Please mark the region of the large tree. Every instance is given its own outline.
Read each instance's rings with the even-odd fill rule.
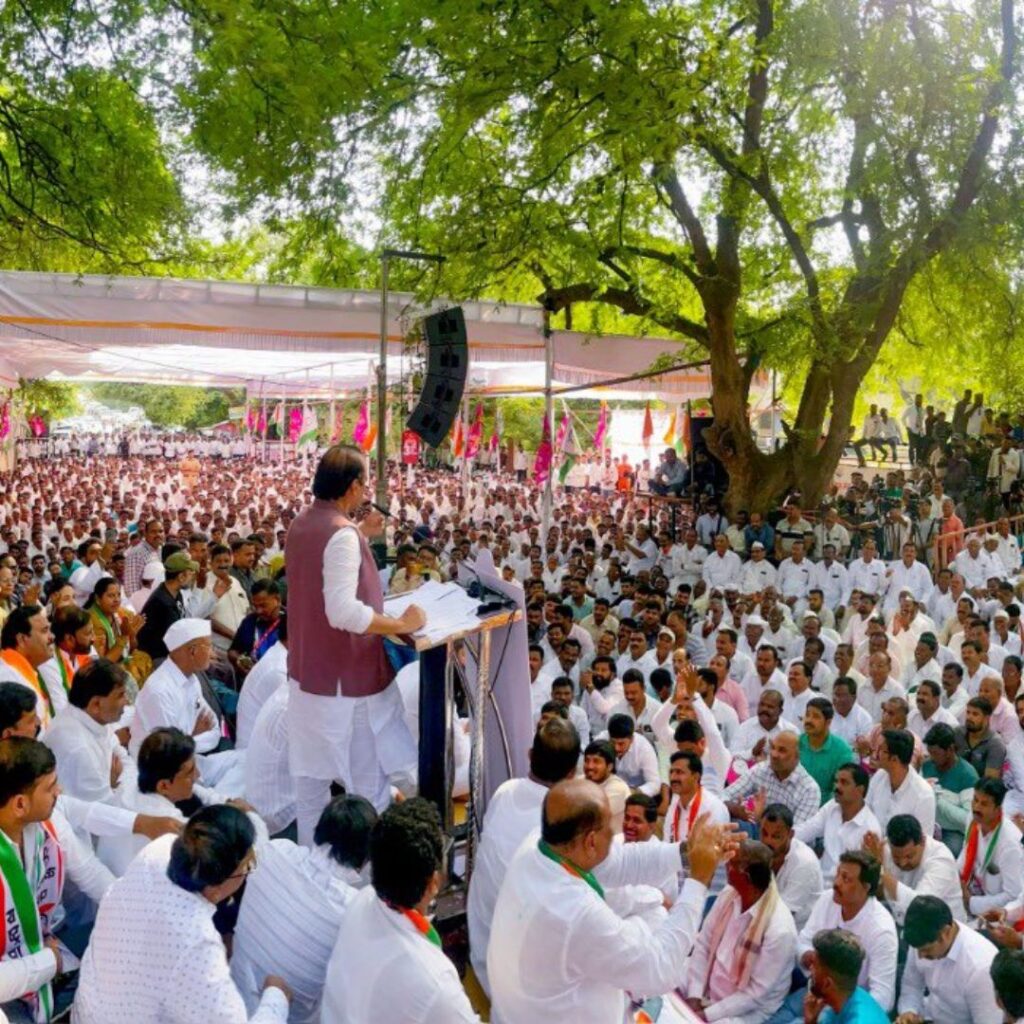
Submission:
[[[241,202],[261,211],[302,209],[323,223],[355,205],[380,215],[382,239],[437,248],[449,254],[444,283],[453,294],[534,292],[554,314],[576,322],[601,306],[630,317],[640,329],[672,332],[681,340],[681,355],[704,354],[710,360],[716,428],[712,443],[732,474],[732,503],[759,507],[794,485],[812,500],[830,478],[845,443],[858,389],[891,334],[908,290],[924,269],[946,253],[965,252],[1017,212],[1007,200],[1019,172],[1020,136],[1013,115],[1018,58],[1014,0],[699,0],[678,3],[521,0],[389,0],[330,8],[284,0],[243,0],[231,4],[187,2],[182,8],[194,40],[188,93],[181,95],[201,150],[226,170]],[[747,429],[747,403],[754,371],[772,365],[804,377],[786,444],[776,454],[758,452]]]

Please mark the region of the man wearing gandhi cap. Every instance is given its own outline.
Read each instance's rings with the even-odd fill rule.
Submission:
[[[240,794],[244,788],[244,761],[242,752],[231,750],[216,753],[222,737],[217,717],[203,695],[200,673],[207,671],[212,657],[211,624],[206,620],[184,618],[173,623],[162,637],[168,651],[168,657],[149,677],[136,702],[129,747],[130,752],[135,758],[144,739],[157,727],[174,727],[195,738],[201,778],[205,785],[216,785],[227,794]]]

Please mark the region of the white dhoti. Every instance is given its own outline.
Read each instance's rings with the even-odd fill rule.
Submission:
[[[347,793],[366,797],[379,812],[390,803],[390,784],[393,780],[404,789],[415,775],[417,767],[417,745],[405,722],[403,704],[397,687],[393,685],[370,697],[319,696],[303,692],[295,680],[289,680],[290,691],[288,704],[289,762],[296,784],[298,835],[300,843],[312,846],[312,838],[320,813],[329,801],[330,784],[336,781],[344,785]]]

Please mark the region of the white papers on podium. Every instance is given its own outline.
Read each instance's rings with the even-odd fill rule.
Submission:
[[[470,597],[462,587],[455,583],[444,583],[428,580],[417,589],[387,598],[384,603],[384,613],[398,618],[410,605],[416,605],[424,611],[426,618],[425,626],[413,635],[432,642],[439,641],[455,633],[476,627],[480,621],[477,612],[479,601]]]

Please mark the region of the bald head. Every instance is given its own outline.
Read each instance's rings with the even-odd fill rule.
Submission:
[[[544,800],[542,810],[542,836],[546,842],[555,847],[571,845],[587,833],[601,828],[611,815],[607,797],[600,786],[584,778],[574,778],[556,784],[549,791]]]

